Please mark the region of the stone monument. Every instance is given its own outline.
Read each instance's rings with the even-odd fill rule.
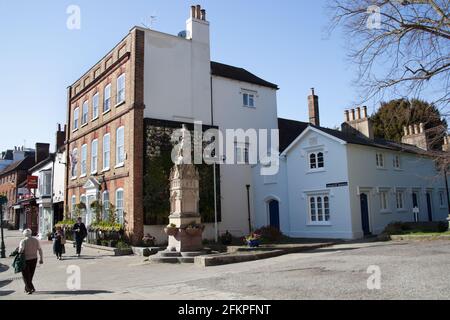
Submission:
[[[150,261],[163,262],[194,262],[194,257],[205,254],[202,243],[202,235],[205,227],[201,224],[201,217],[199,211],[199,174],[197,168],[192,164],[185,163],[183,152],[185,145],[186,134],[188,131],[183,124],[180,146],[177,156],[176,162],[171,170],[169,179],[170,185],[170,206],[169,225],[165,228],[165,232],[168,236],[168,246],[166,250],[160,252],[155,256],[149,259]]]

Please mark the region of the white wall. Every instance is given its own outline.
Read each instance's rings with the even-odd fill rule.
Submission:
[[[144,111],[144,117],[149,118],[188,122],[201,121],[205,124],[210,124],[211,115],[210,100],[210,68],[209,45],[190,40],[146,29],[145,34],[144,91],[144,102],[146,107]]]
[[[426,201],[426,190],[430,190],[432,194],[433,220],[440,221],[445,221],[448,213],[447,207],[440,208],[438,191],[445,191],[445,180],[436,170],[432,159],[406,153],[399,153],[387,150],[348,144],[348,168],[350,176],[351,202],[353,217],[353,228],[355,233],[362,234],[361,225],[361,214],[358,190],[362,188],[368,191],[370,221],[372,232],[376,234],[382,232],[386,225],[394,221],[414,221],[413,214],[412,191],[418,191],[420,211],[419,217],[420,221],[428,221],[428,217]],[[379,189],[388,191],[389,197],[389,212],[381,212]],[[404,191],[405,205],[405,210],[397,210],[395,194],[396,188]],[[376,152],[382,152],[384,155],[385,169],[376,169]],[[393,169],[393,154],[399,154],[401,158],[401,170]]]
[[[351,225],[351,215],[349,201],[349,191],[348,187],[327,188],[327,184],[335,183],[348,182],[347,161],[346,146],[329,137],[311,130],[301,139],[295,147],[291,149],[287,155],[287,177],[289,194],[290,236],[295,237],[328,238],[345,238],[349,239],[355,237]],[[329,193],[330,205],[330,218],[329,225],[310,225],[308,196],[312,193]],[[310,172],[309,165],[308,153],[317,150],[323,150],[324,154],[325,167],[323,171],[319,172]]]
[[[227,143],[226,136],[226,129],[241,129],[245,130],[252,129],[267,129],[269,134],[271,129],[278,129],[276,90],[271,88],[251,84],[225,78],[213,76],[212,81],[214,120],[214,125],[218,126],[223,133],[224,143]],[[252,223],[255,226],[259,224],[255,221],[256,217],[254,203],[255,190],[259,184],[252,178],[252,169],[250,165],[221,165],[221,179],[222,221],[219,226],[221,233],[228,231],[236,236],[241,236],[249,232],[248,223],[248,206],[246,185],[250,185],[250,211]],[[250,90],[256,92],[255,103],[255,108],[243,107],[242,89]],[[230,142],[234,145],[234,140]]]
[[[61,155],[61,164],[58,160],[58,154],[56,155],[55,160],[54,170],[53,177],[53,203],[63,202],[64,200],[64,193],[65,165],[64,163],[66,158],[65,150]]]

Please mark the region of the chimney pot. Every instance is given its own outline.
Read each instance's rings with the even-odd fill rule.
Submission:
[[[419,129],[419,125],[415,124],[414,127],[415,134],[419,134],[420,133]]]
[[[203,9],[201,11],[201,20],[206,21],[206,11],[207,10]]]
[[[408,136],[408,129],[405,125],[403,128],[404,132],[404,136]]]
[[[420,123],[419,125],[419,129],[420,131],[418,132],[423,133],[424,133],[425,130],[424,123]]]
[[[344,113],[345,122],[348,122],[350,120],[349,117],[349,111],[347,110],[345,110]]]
[[[363,117],[364,119],[368,118],[367,106],[363,106]]]
[[[201,7],[202,6],[198,5],[196,7],[196,19],[200,19],[201,17]]]
[[[350,121],[354,121],[355,119],[355,109],[351,109],[350,114]]]
[[[191,6],[191,18],[195,18],[196,16],[196,7],[195,6]]]
[[[361,108],[359,107],[357,107],[356,111],[357,111],[356,115],[357,113],[357,120],[360,120],[361,118]]]
[[[408,127],[409,135],[413,135],[414,134],[414,130],[412,125],[409,125]]]

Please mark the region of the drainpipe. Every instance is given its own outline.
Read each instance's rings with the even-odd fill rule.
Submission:
[[[248,219],[249,229],[249,233],[251,233],[252,232],[251,219],[250,201],[250,185],[246,185],[247,193],[248,212]]]
[[[446,188],[447,200],[447,205],[449,218],[450,220],[450,195],[449,190],[448,177],[448,173],[446,169],[444,169],[444,176]]]
[[[215,242],[218,243],[218,234],[219,232],[218,227],[218,223],[217,202],[217,186],[216,167],[216,163],[214,162],[213,166],[214,174],[213,172],[214,184],[214,213],[215,221],[214,219],[215,237]],[[213,103],[213,80],[211,75],[210,78],[210,84],[211,114],[211,126],[214,126],[214,122]],[[216,149],[216,153],[217,155],[217,151]]]

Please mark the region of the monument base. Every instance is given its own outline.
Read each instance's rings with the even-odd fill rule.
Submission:
[[[165,250],[167,251],[162,251],[155,255],[150,257],[149,261],[153,263],[171,263],[175,264],[180,263],[194,263],[195,256],[200,256],[209,254],[211,252],[206,250],[201,251],[189,252],[180,252]]]
[[[167,251],[172,252],[190,252],[201,251],[203,248],[202,237],[203,229],[192,230],[194,229],[186,229],[190,224],[200,225],[201,221],[200,216],[196,215],[182,215],[184,216],[171,215],[169,218],[170,224],[175,225],[178,231],[175,235],[169,235]]]

